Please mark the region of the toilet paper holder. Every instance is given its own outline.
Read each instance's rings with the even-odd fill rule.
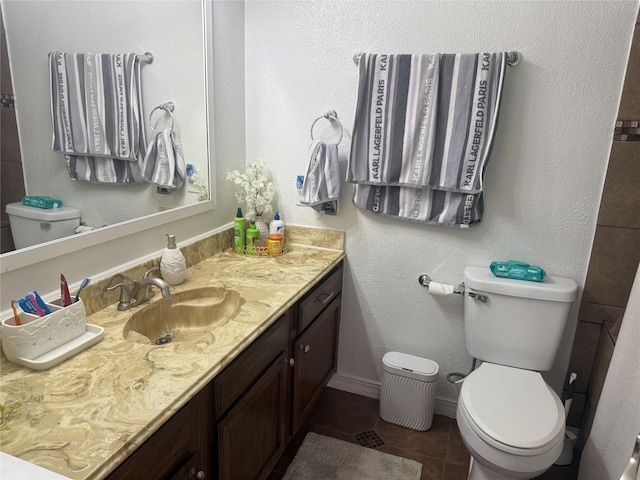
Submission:
[[[423,286],[428,288],[432,280],[430,276],[426,274],[423,274],[418,277],[418,282]],[[465,285],[463,281],[459,284],[453,286],[453,294],[463,295],[465,291]]]

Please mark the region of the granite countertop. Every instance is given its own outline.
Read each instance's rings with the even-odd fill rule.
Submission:
[[[170,417],[210,381],[234,358],[344,257],[343,250],[293,244],[286,254],[275,258],[243,257],[228,249],[189,267],[185,283],[171,288],[173,293],[205,286],[224,287],[238,291],[245,300],[241,313],[226,325],[159,346],[136,334],[125,339],[123,332],[126,322],[133,313],[151,303],[162,301],[161,295],[156,294],[150,302],[125,312],[118,312],[114,303],[90,315],[86,321],[105,328],[102,341],[60,364],[44,371],[36,371],[10,363],[3,354],[0,359],[2,378],[0,401],[5,405],[21,402],[9,423],[10,430],[0,432],[0,449],[4,452],[73,479],[90,479],[103,478],[123,461]]]

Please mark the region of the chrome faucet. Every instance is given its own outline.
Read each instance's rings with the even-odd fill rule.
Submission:
[[[170,287],[168,283],[160,278],[151,276],[152,271],[159,270],[159,266],[156,266],[146,272],[141,281],[134,281],[130,291],[124,282],[122,282],[105,288],[105,291],[109,291],[119,287],[121,288],[119,302],[116,308],[120,311],[124,311],[148,301],[154,294],[152,286],[156,286],[161,292],[163,298],[171,298]]]

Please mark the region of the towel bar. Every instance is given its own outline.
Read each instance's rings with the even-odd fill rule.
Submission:
[[[511,66],[515,66],[519,64],[522,59],[522,54],[516,51],[507,52],[507,64]],[[360,57],[365,53],[359,52],[354,54],[353,59],[354,64],[357,65],[359,64]]]
[[[153,54],[149,52],[145,52],[145,54],[141,55],[136,55],[137,58],[139,62],[144,63],[152,64],[154,60],[154,58]]]

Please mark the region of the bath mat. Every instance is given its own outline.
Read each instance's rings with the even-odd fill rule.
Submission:
[[[375,450],[310,432],[306,436],[294,459],[284,475],[283,480],[390,480],[419,480],[421,476],[422,465],[415,461],[399,457]]]

